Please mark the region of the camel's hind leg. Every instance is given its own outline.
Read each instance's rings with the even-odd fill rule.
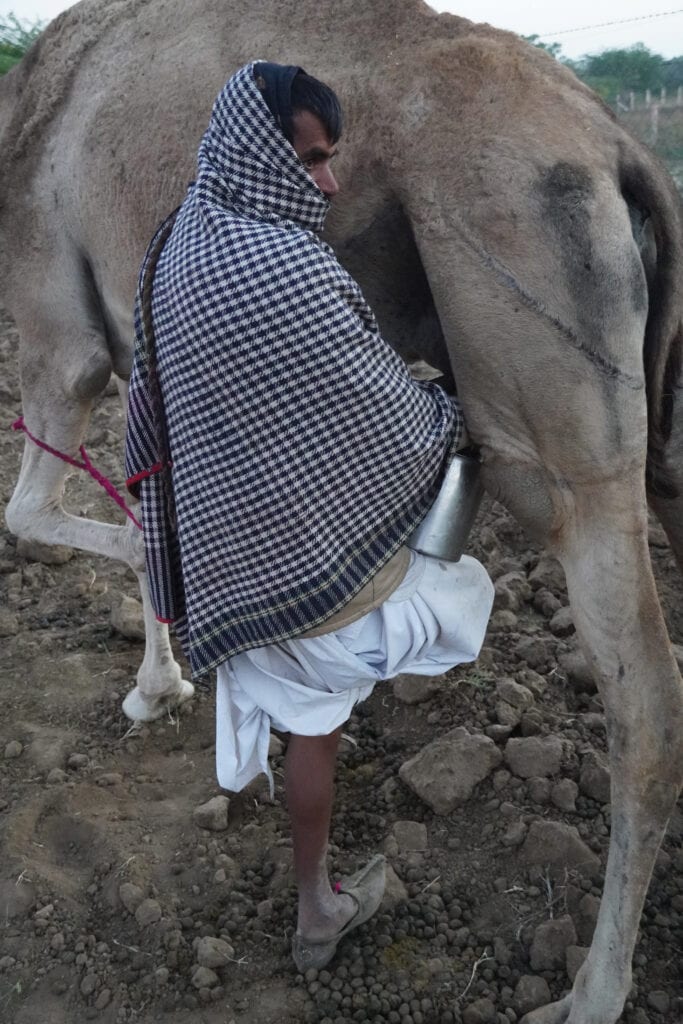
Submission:
[[[631,962],[641,912],[656,855],[683,779],[683,690],[661,615],[649,561],[643,480],[640,472],[606,485],[575,490],[575,515],[556,550],[564,565],[578,636],[594,670],[605,708],[611,767],[611,840],[600,914],[590,953],[576,980],[570,997],[562,1003],[533,1013],[526,1019],[535,1024],[568,1020],[572,1024],[610,1024],[618,1019],[631,986]]]
[[[145,655],[137,676],[137,685],[124,703],[124,711],[132,718],[149,720],[163,714],[166,708],[187,699],[193,691],[191,684],[184,681],[171,649],[166,626],[156,621],[151,607],[144,570],[144,548],[140,532],[130,520],[125,526],[117,526],[71,515],[61,507],[68,465],[26,439],[19,480],[6,510],[7,527],[18,537],[50,544],[63,544],[127,562],[134,570],[140,582],[147,633]],[[106,350],[97,335],[92,335],[81,353],[72,346],[59,354],[59,345],[53,342],[49,350],[23,331],[21,352],[22,398],[25,424],[32,434],[56,450],[75,458],[84,436],[94,396],[102,389],[109,376],[110,366]],[[54,338],[55,329],[52,323],[43,336]]]
[[[647,309],[644,275],[623,200],[611,181],[560,164],[546,216],[539,220],[536,207],[523,211],[508,238],[531,237],[546,263],[533,277],[514,248],[486,260],[482,243],[463,245],[458,256],[459,293],[444,278],[449,252],[428,235],[421,243],[446,335],[453,336],[452,359],[472,438],[481,445],[486,487],[559,557],[565,569],[578,637],[593,668],[604,701],[612,778],[610,847],[599,921],[589,953],[568,997],[528,1016],[536,1024],[616,1024],[631,986],[631,960],[641,912],[656,853],[683,779],[683,689],[657,597],[648,553],[645,484],[647,416],[642,347]],[[501,247],[509,236],[494,232],[493,243]],[[582,245],[592,256],[583,260]]]

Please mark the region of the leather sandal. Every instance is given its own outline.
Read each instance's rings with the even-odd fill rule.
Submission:
[[[293,936],[292,945],[293,960],[301,973],[311,968],[320,969],[327,965],[335,955],[338,944],[350,932],[371,918],[379,908],[384,892],[386,879],[385,874],[386,861],[383,855],[377,854],[360,870],[337,885],[337,892],[351,896],[357,906],[356,912],[346,925],[330,939],[320,940],[310,940],[298,933]]]

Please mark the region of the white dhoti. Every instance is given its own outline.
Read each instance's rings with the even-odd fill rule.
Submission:
[[[355,704],[367,698],[377,682],[406,672],[428,676],[441,674],[457,665],[475,660],[482,645],[493,600],[493,586],[482,564],[466,555],[457,563],[441,561],[411,551],[409,568],[401,584],[382,605],[346,626],[318,637],[289,640],[242,652],[219,666],[217,684],[217,731],[216,754],[218,781],[223,788],[238,792],[262,772],[273,782],[267,759],[271,728],[300,735],[327,735],[348,720]]]

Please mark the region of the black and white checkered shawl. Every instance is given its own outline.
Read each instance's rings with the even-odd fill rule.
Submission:
[[[234,75],[219,95],[199,151],[198,172],[158,258],[152,295],[155,359],[165,418],[165,438],[158,437],[150,376],[149,339],[145,338],[138,294],[134,369],[131,381],[126,461],[130,487],[140,498],[152,600],[159,619],[173,621],[196,676],[242,650],[290,638],[324,621],[347,603],[397,550],[427,511],[435,495],[448,454],[459,438],[462,423],[457,405],[436,385],[412,380],[401,360],[383,339],[360,290],[319,235],[329,205],[274,122],[247,66]],[[174,509],[170,509],[158,464],[168,443]]]

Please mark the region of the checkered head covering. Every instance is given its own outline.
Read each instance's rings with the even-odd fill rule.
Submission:
[[[425,514],[437,490],[449,449],[458,442],[462,423],[457,405],[436,384],[412,381],[401,360],[383,339],[359,288],[319,236],[329,204],[278,127],[254,80],[254,65],[245,66],[230,79],[218,97],[199,151],[198,174],[169,231],[154,240],[142,269],[136,311],[136,347],[130,394],[126,460],[130,489],[140,497],[151,595],[159,619],[173,621],[196,676],[240,651],[293,637],[323,622],[345,605],[395,552]]]

